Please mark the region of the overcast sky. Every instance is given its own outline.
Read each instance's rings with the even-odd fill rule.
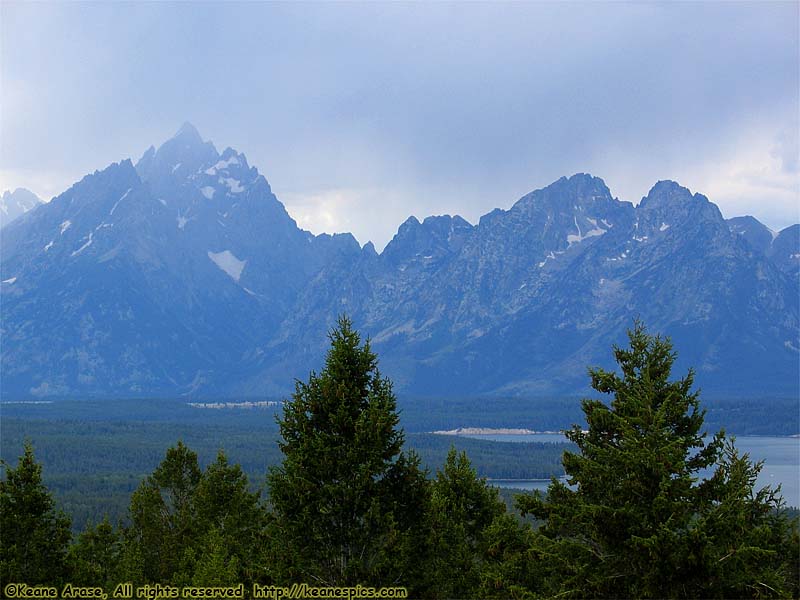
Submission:
[[[799,109],[800,3],[737,2],[687,3],[301,3],[293,4],[225,3],[24,3],[0,2],[1,75],[0,106],[0,190],[26,187],[49,200],[87,173],[129,156],[136,160],[149,145],[160,145],[188,119],[221,150],[232,145],[263,173],[298,224],[316,233],[352,231],[362,244],[372,239],[380,250],[409,215],[460,214],[472,222],[495,207],[508,208],[521,196],[564,175],[585,171],[604,178],[614,196],[637,203],[658,179],[673,179],[717,203],[726,217],[750,213],[777,230],[800,220]]]

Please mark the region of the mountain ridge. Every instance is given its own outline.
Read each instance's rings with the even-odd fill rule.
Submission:
[[[134,165],[130,158],[88,175],[25,220],[5,227],[0,245],[3,351],[0,393],[4,398],[55,395],[159,396],[250,396],[284,394],[321,361],[327,332],[338,314],[347,312],[362,331],[371,337],[384,369],[402,392],[432,394],[573,394],[586,390],[586,365],[609,363],[609,345],[619,342],[636,315],[653,329],[673,336],[684,366],[696,365],[700,383],[714,393],[795,393],[798,383],[798,265],[800,261],[800,225],[784,229],[766,246],[758,221],[724,220],[716,204],[672,181],[658,181],[637,206],[612,197],[603,179],[581,172],[524,195],[507,210],[493,209],[473,225],[456,214],[407,219],[380,254],[369,241],[362,247],[351,234],[314,235],[299,228],[260,172],[232,147],[220,152],[187,123],[170,140],[148,149]]]

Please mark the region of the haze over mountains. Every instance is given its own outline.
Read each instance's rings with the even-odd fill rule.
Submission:
[[[42,200],[34,193],[24,188],[18,188],[13,191],[4,191],[0,199],[0,229],[14,220],[42,204]]]
[[[612,366],[611,344],[622,341],[635,316],[643,319],[651,331],[672,335],[682,371],[692,364],[705,394],[742,396],[797,395],[800,378],[800,224],[774,234],[751,216],[725,220],[715,204],[672,181],[659,181],[638,206],[614,199],[602,179],[582,173],[561,179],[518,200],[509,210],[494,209],[473,226],[459,216],[409,217],[380,255],[369,242],[362,248],[351,234],[315,235],[298,228],[263,177],[244,155],[228,147],[221,154],[188,123],[170,141],[147,151],[135,165],[128,159],[87,176],[49,203],[5,226],[0,242],[2,363],[0,389],[3,399],[56,395],[121,397],[186,395],[208,397],[286,394],[311,369],[319,369],[327,341],[324,335],[339,314],[347,312],[359,329],[371,337],[383,370],[401,392],[424,395],[565,395],[587,390],[586,365]]]

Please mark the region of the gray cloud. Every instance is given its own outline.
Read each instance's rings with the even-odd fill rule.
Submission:
[[[219,146],[237,146],[263,171],[299,222],[313,230],[349,230],[382,246],[405,217],[457,211],[471,220],[565,174],[586,170],[605,178],[615,195],[636,202],[657,179],[674,178],[717,201],[725,213],[748,212],[779,228],[797,219],[798,75],[798,5],[794,3],[653,3],[221,4],[29,4],[2,3],[2,127],[0,187],[28,186],[48,198],[87,172],[165,139],[187,118]]]

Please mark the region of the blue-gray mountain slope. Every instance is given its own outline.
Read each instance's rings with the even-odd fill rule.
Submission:
[[[715,205],[673,182],[659,182],[637,206],[614,199],[601,179],[579,173],[521,198],[511,209],[491,211],[474,226],[457,216],[409,218],[380,255],[370,243],[361,248],[351,234],[315,236],[298,228],[263,178],[244,156],[229,148],[220,153],[188,124],[158,149],[150,148],[136,164],[126,160],[88,176],[49,203],[4,229],[0,245],[2,354],[0,392],[4,398],[44,395],[163,396],[222,396],[284,393],[320,363],[326,344],[324,333],[344,311],[371,337],[385,371],[402,391],[420,394],[569,394],[584,390],[587,365],[610,363],[609,344],[621,341],[634,316],[641,317],[650,328],[672,336],[684,367],[693,364],[706,393],[745,395],[798,394],[800,228],[793,226],[773,237],[759,222],[725,221]]]

